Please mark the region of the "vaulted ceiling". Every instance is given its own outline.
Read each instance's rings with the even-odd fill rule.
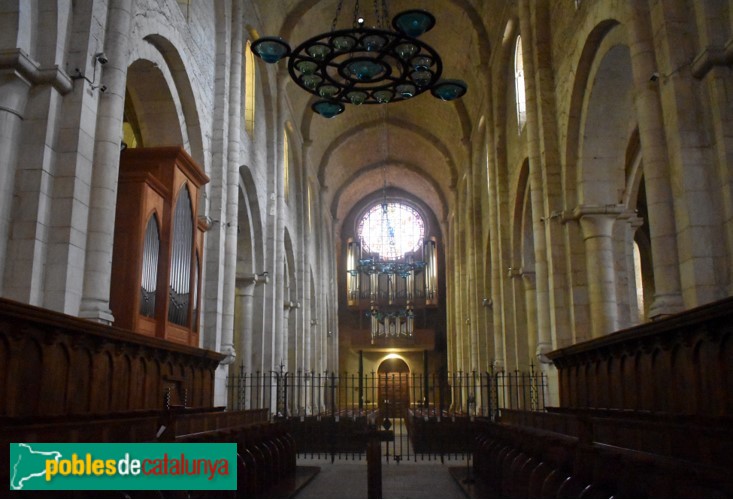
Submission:
[[[439,52],[443,62],[443,78],[463,79],[468,85],[468,94],[461,99],[451,102],[440,101],[426,92],[410,100],[383,105],[347,106],[343,114],[328,120],[311,111],[310,106],[316,99],[289,79],[285,89],[299,128],[308,147],[309,162],[317,169],[319,180],[326,187],[324,201],[337,221],[342,221],[361,200],[382,189],[385,177],[389,188],[397,187],[430,207],[439,221],[445,221],[454,199],[453,192],[470,160],[472,132],[479,122],[488,90],[488,67],[491,54],[489,31],[499,28],[484,24],[484,19],[499,19],[492,12],[503,12],[506,2],[497,0],[392,0],[387,3],[389,19],[403,10],[419,8],[431,12],[436,18],[436,26],[420,38]],[[337,10],[338,0],[267,0],[256,4],[266,35],[280,35],[294,48],[305,40],[329,30]],[[344,0],[336,29],[351,28],[354,10],[354,0]],[[375,2],[361,1],[359,7],[368,24],[374,19]]]

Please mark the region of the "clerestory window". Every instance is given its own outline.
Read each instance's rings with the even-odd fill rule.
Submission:
[[[515,89],[517,116],[518,133],[520,134],[526,122],[527,116],[527,111],[525,89],[525,80],[523,64],[523,56],[521,36],[517,36],[514,63]]]

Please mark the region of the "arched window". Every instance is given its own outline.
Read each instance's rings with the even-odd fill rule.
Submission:
[[[396,202],[383,202],[370,208],[358,224],[357,235],[362,244],[362,250],[368,253],[379,254],[380,258],[386,260],[394,260],[402,258],[406,253],[414,252],[421,247],[425,232],[425,225],[422,217],[415,209],[408,205]]]
[[[290,158],[290,153],[289,134],[286,128],[284,131],[283,148],[283,176],[284,194],[286,203],[289,203],[290,199],[290,167],[291,163]]]
[[[642,264],[640,248],[637,242],[633,241],[633,252],[634,268],[636,288],[636,294],[638,313],[639,319],[643,321],[645,318],[645,309],[644,292],[643,281]]]
[[[307,185],[307,222],[308,232],[312,231],[312,188],[310,182]]]
[[[255,120],[255,73],[256,69],[254,55],[251,50],[251,45],[250,41],[247,41],[245,51],[245,96],[244,103],[245,107],[244,111],[245,121],[245,129],[247,133],[251,135],[253,133]]]
[[[525,83],[523,63],[523,53],[522,49],[521,36],[517,36],[514,60],[514,70],[515,90],[517,114],[518,133],[520,134],[526,122],[527,115],[526,108]]]

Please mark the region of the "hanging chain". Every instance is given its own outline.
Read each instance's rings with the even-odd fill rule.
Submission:
[[[386,161],[382,168],[383,181],[382,192],[382,220],[380,229],[382,234],[380,236],[384,237],[385,233],[385,229],[389,226],[387,203],[387,182],[386,165]]]
[[[359,0],[355,1],[354,11],[353,24],[353,28],[357,28],[359,23],[358,24],[359,12]]]
[[[384,28],[383,24],[378,7],[378,0],[374,0],[374,4],[375,26],[378,28],[382,29]]]
[[[343,0],[339,0],[337,7],[336,13],[332,23],[331,30],[332,32],[335,31],[336,26],[338,18],[340,14],[342,8]]]

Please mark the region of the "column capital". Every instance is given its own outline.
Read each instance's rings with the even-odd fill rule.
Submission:
[[[620,215],[619,218],[621,220],[625,220],[633,230],[640,228],[644,223],[644,218],[640,217],[634,212],[627,212]]]
[[[623,204],[592,205],[582,204],[575,207],[572,211],[572,218],[579,219],[585,216],[606,216],[616,218],[625,213],[629,213],[628,209]]]
[[[535,354],[538,360],[542,364],[552,364],[552,360],[546,355],[553,350],[551,345],[546,343],[541,343],[537,345]]]
[[[41,85],[46,84],[53,86],[60,94],[65,95],[72,91],[73,87],[73,82],[70,76],[57,65],[49,67],[42,67],[26,53],[20,48],[0,50],[0,68],[4,73],[8,70],[15,71],[17,75],[21,77],[29,84]]]
[[[252,287],[259,284],[267,284],[269,281],[269,277],[267,272],[256,274],[249,274],[237,276],[235,280],[235,286],[238,288],[242,288],[246,290],[248,287]]]
[[[534,271],[525,271],[522,269],[520,269],[520,274],[523,280],[526,289],[536,289],[536,275]]]
[[[234,346],[231,344],[222,344],[220,353],[226,356],[225,358],[220,361],[220,365],[228,365],[232,364],[235,360],[237,356]]]
[[[522,273],[522,268],[518,266],[511,266],[507,268],[507,277],[513,278],[517,278],[521,277]]]
[[[623,205],[578,205],[573,211],[573,217],[579,221],[583,234],[585,240],[598,237],[611,237],[615,221],[623,215],[628,212]]]

